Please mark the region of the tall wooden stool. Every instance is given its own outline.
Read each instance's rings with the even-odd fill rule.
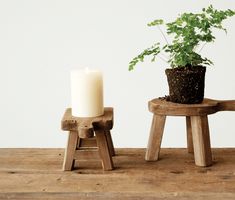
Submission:
[[[104,115],[97,117],[85,118],[73,117],[71,113],[71,108],[68,108],[65,113],[62,120],[61,127],[62,125],[62,130],[69,131],[67,147],[65,151],[63,169],[65,171],[72,170],[74,166],[75,160],[101,159],[103,170],[111,170],[114,168],[112,158],[115,154],[112,140],[110,132],[113,126],[113,108],[105,108]]]
[[[212,165],[212,158],[210,140],[208,119],[208,115],[215,113],[219,111],[235,111],[235,100],[221,101],[214,100],[210,99],[206,99],[200,104],[182,104],[174,103],[161,99],[154,99],[149,102],[149,111],[153,113],[153,119],[149,139],[146,153],[145,158],[148,161],[154,161],[158,160],[159,156],[161,143],[165,124],[166,116],[186,116],[187,134],[187,142],[188,152],[194,152],[195,164],[198,166],[208,166]]]

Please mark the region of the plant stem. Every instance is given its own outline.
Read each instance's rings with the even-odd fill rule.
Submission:
[[[161,33],[165,40],[168,45],[169,45],[169,43],[165,35],[161,29],[159,25],[157,25],[157,27]]]
[[[166,55],[160,52],[159,54],[165,58],[163,59],[165,59],[169,60],[169,56]]]
[[[199,54],[201,52],[207,43],[205,42],[198,52]]]
[[[169,62],[163,58],[159,55],[156,56],[158,57],[163,61],[167,63]]]

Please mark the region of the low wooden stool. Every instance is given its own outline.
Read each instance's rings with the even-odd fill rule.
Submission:
[[[212,158],[210,140],[208,120],[208,115],[213,114],[219,111],[235,111],[235,100],[221,101],[209,99],[205,99],[201,104],[180,104],[171,102],[157,98],[159,99],[154,99],[149,102],[149,111],[153,113],[153,118],[145,159],[148,161],[154,161],[158,160],[159,156],[161,143],[165,124],[166,116],[186,116],[187,134],[187,142],[188,152],[194,152],[195,164],[198,166],[208,166],[212,165]]]
[[[73,117],[71,113],[71,108],[67,109],[63,117],[61,125],[62,125],[62,130],[69,131],[68,141],[67,146],[65,153],[63,167],[64,171],[72,170],[74,166],[75,160],[99,159],[102,162],[103,170],[111,170],[114,168],[112,158],[115,154],[114,148],[110,132],[113,126],[113,108],[106,107],[104,111],[104,115],[97,117],[85,118]]]

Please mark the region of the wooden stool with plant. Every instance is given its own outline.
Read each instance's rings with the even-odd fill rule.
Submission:
[[[164,53],[168,54],[168,62],[171,68],[165,70],[167,77],[169,88],[169,95],[163,98],[153,100],[149,102],[149,109],[154,115],[146,155],[146,160],[157,160],[158,158],[165,121],[166,116],[170,115],[177,116],[186,116],[188,139],[188,146],[189,152],[194,151],[196,165],[203,166],[208,166],[212,164],[209,130],[207,115],[215,113],[219,111],[226,110],[235,111],[235,100],[225,101],[220,101],[204,99],[205,77],[206,67],[214,63],[207,58],[203,57],[200,53],[207,43],[214,42],[215,38],[213,34],[213,29],[219,29],[226,31],[222,24],[224,20],[235,15],[235,11],[229,9],[225,10],[215,10],[211,4],[208,8],[203,8],[201,13],[183,13],[173,22],[166,23],[161,19],[157,19],[147,25],[150,26],[155,26],[159,29],[165,40],[166,44],[162,46],[159,42],[150,47],[131,60],[129,64],[129,70],[133,70],[136,64],[144,61],[146,56],[152,56],[152,63],[160,54]],[[168,36],[173,36],[173,39],[170,43],[160,26],[165,24]]]

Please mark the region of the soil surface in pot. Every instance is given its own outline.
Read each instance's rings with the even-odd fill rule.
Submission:
[[[201,66],[197,66],[193,67],[191,66],[189,67],[182,67],[178,68],[166,69],[165,72],[166,73],[169,87],[169,95],[168,100],[178,103],[191,104],[200,103],[202,102],[204,97],[205,77],[206,67]]]

